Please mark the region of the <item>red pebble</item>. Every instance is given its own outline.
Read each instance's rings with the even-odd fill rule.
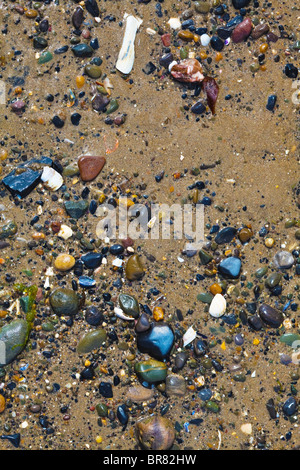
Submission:
[[[241,23],[237,25],[233,32],[231,37],[233,42],[235,43],[239,43],[244,41],[244,40],[248,38],[251,33],[253,25],[252,24],[251,18],[247,17],[241,22]]]
[[[171,37],[170,33],[166,33],[161,36],[161,38],[162,42],[165,47],[169,47],[171,44]]]

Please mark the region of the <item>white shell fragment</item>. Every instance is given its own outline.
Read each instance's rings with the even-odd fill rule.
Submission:
[[[66,240],[72,237],[73,233],[72,229],[69,226],[62,224],[60,228],[60,230],[57,235],[58,237],[63,239]]]
[[[57,190],[63,185],[64,181],[62,177],[57,171],[52,168],[48,166],[45,166],[42,173],[41,178],[41,180],[48,189],[55,191]]]
[[[218,318],[222,316],[225,313],[226,309],[226,301],[224,297],[220,294],[219,293],[215,295],[210,305],[209,310],[210,315],[216,318]]]
[[[114,308],[114,314],[115,312],[116,316],[124,320],[128,320],[132,321],[135,319],[132,317],[126,316],[121,308],[117,307]]]
[[[192,326],[188,328],[188,329],[184,334],[182,340],[183,338],[183,347],[184,347],[193,341],[196,337],[196,332],[193,328]]]
[[[121,48],[116,65],[116,67],[121,73],[125,74],[129,74],[133,67],[135,55],[134,43],[137,31],[139,27],[142,23],[142,20],[132,15],[125,14],[124,18],[126,21],[125,31]]]

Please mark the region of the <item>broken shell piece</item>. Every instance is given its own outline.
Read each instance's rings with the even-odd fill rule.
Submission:
[[[210,305],[209,310],[210,315],[216,318],[218,318],[225,314],[226,308],[226,301],[224,297],[220,294],[216,294],[213,299]]]
[[[178,63],[173,65],[170,72],[173,77],[179,81],[184,82],[202,82],[205,78],[202,72],[202,68],[200,63],[197,59],[191,58],[182,60]]]
[[[62,224],[60,228],[60,230],[57,234],[57,236],[66,240],[71,237],[72,237],[73,233],[72,229],[69,226]]]
[[[116,316],[124,320],[129,320],[131,321],[136,320],[132,317],[128,317],[130,316],[125,315],[122,309],[118,307],[115,307],[114,310],[114,314],[115,312]]]
[[[135,54],[134,47],[134,43],[136,34],[139,27],[142,23],[142,20],[132,15],[125,14],[124,18],[126,21],[125,31],[121,48],[116,65],[116,67],[121,73],[125,74],[129,74],[133,67]]]
[[[62,177],[57,171],[52,168],[48,166],[45,166],[43,170],[41,177],[41,179],[45,186],[49,189],[55,191],[57,190],[63,185],[64,181]]]
[[[184,347],[193,341],[196,337],[196,332],[193,328],[192,326],[188,328],[188,329],[184,334],[182,340],[183,338],[183,345]]]

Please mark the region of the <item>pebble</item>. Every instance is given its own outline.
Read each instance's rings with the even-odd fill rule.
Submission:
[[[102,170],[106,162],[106,161],[105,157],[88,155],[84,155],[79,158],[78,162],[78,166],[80,173],[81,179],[86,182],[94,180]]]
[[[239,10],[248,6],[249,5],[251,0],[232,0],[232,3],[235,9],[239,9]]]
[[[137,421],[136,425],[136,429],[138,440],[143,449],[150,451],[154,451],[169,450],[172,446],[175,439],[175,432],[174,427],[171,421],[164,417],[157,415],[153,415],[146,418]]]
[[[16,319],[18,320],[13,320],[3,326],[0,330],[0,340],[2,347],[1,351],[2,353],[0,359],[0,365],[6,365],[10,363],[22,352],[26,345],[30,329],[29,324],[26,320],[22,319]],[[3,346],[5,349],[5,354],[3,354]]]
[[[68,271],[73,268],[73,267],[75,264],[75,259],[73,256],[66,253],[64,253],[59,255],[55,258],[54,267],[60,271]]]
[[[148,330],[137,335],[137,346],[140,352],[148,354],[156,359],[161,360],[167,358],[173,346],[175,338],[172,328],[166,323],[158,322],[153,322]]]
[[[128,280],[133,281],[139,280],[144,276],[145,272],[140,258],[139,255],[135,254],[129,257],[126,264],[125,269],[125,273]]]
[[[97,326],[101,324],[103,322],[104,318],[103,314],[100,310],[100,309],[95,306],[91,306],[87,308],[85,315],[85,319],[88,324],[92,326]]]
[[[221,261],[218,267],[220,273],[225,276],[229,278],[236,278],[239,276],[241,268],[241,260],[238,258],[231,256]]]
[[[168,397],[169,396],[174,396],[181,397],[185,396],[186,392],[186,383],[185,379],[181,375],[175,374],[169,374],[166,378],[165,382],[166,386],[165,391]]]
[[[102,70],[101,69],[98,65],[94,64],[87,64],[84,69],[85,73],[91,78],[96,79],[100,78],[102,74]]]
[[[135,330],[137,333],[141,333],[147,331],[150,327],[150,323],[147,315],[143,312],[140,316],[135,325]]]
[[[154,390],[149,388],[144,387],[140,385],[135,385],[131,387],[130,387],[127,392],[126,394],[126,398],[133,401],[135,403],[137,403],[151,400],[153,398],[154,394]]]
[[[113,393],[112,384],[109,382],[105,382],[101,381],[99,387],[99,391],[100,395],[101,395],[105,398],[113,398]]]
[[[237,231],[238,230],[233,227],[227,227],[218,232],[215,238],[215,242],[218,244],[222,244],[229,243],[233,240],[236,235]]]
[[[98,349],[105,343],[107,336],[106,331],[103,329],[98,329],[85,333],[78,342],[77,347],[77,353],[80,354],[85,354],[90,352],[96,349]]]
[[[50,297],[50,304],[55,314],[59,315],[59,316],[63,315],[72,316],[77,314],[79,310],[79,299],[76,293],[72,289],[64,288],[60,287],[51,292]]]
[[[246,17],[243,21],[236,26],[232,33],[231,38],[234,43],[238,43],[242,42],[246,39],[248,38],[251,33],[252,29],[252,22],[250,18]]]
[[[278,328],[282,323],[284,319],[283,315],[281,312],[266,304],[262,304],[259,308],[259,315],[261,319],[264,323],[270,327],[274,328]]]
[[[297,412],[298,406],[296,399],[293,397],[289,397],[285,402],[282,408],[283,413],[287,416],[289,416],[289,417],[293,415]]]
[[[277,268],[284,269],[288,269],[292,267],[295,261],[293,256],[290,252],[286,251],[281,251],[277,252],[273,259],[274,266]]]
[[[90,45],[81,43],[83,44],[78,44],[72,47],[71,49],[73,53],[76,57],[83,58],[88,58],[92,56],[94,51],[94,50]]]
[[[74,219],[78,219],[82,217],[87,211],[89,203],[85,200],[80,200],[78,201],[65,201],[64,204],[66,210],[69,216]]]
[[[254,39],[258,39],[262,36],[268,33],[270,28],[268,24],[266,23],[262,23],[264,24],[259,24],[256,26],[254,28],[251,33],[252,38]]]
[[[214,296],[214,297],[210,305],[209,310],[209,314],[215,318],[220,318],[225,313],[226,309],[226,301],[224,297],[220,294],[219,293]]]
[[[100,266],[102,262],[103,256],[101,253],[93,252],[91,252],[81,256],[81,260],[84,264],[86,268],[90,269],[94,269],[93,270]]]
[[[153,359],[148,359],[148,360],[137,362],[134,367],[136,373],[141,380],[149,384],[155,383],[157,382],[161,382],[165,380],[167,375],[167,368],[166,364],[160,361]]]
[[[119,303],[121,308],[127,315],[131,316],[136,319],[138,318],[140,313],[139,304],[136,298],[133,296],[126,294],[120,294],[119,297]]]

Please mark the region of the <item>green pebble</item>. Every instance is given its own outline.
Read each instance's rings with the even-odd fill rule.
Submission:
[[[119,303],[121,308],[125,313],[126,314],[136,319],[139,317],[140,311],[139,304],[136,298],[133,296],[126,294],[120,294],[119,297]]]
[[[98,416],[103,417],[107,417],[108,415],[108,408],[105,404],[101,403],[99,403],[96,405],[96,409]]]
[[[112,99],[109,104],[106,111],[106,114],[110,114],[117,110],[119,107],[118,101],[116,99]]]
[[[84,335],[79,341],[77,345],[77,353],[79,354],[83,354],[88,353],[94,350],[94,349],[98,349],[105,343],[107,336],[106,331],[103,329],[97,329],[89,332]]]
[[[255,276],[258,278],[262,278],[267,272],[268,271],[268,267],[266,266],[261,268],[260,268],[255,272]]]
[[[201,293],[197,295],[197,300],[202,302],[205,303],[210,304],[213,299],[213,295],[210,293]]]
[[[41,54],[38,60],[38,64],[43,64],[48,62],[52,60],[53,58],[53,54],[48,51],[46,51],[42,53]]]
[[[214,412],[214,413],[218,413],[220,410],[220,409],[219,405],[215,402],[211,400],[208,400],[205,405],[208,410]]]
[[[84,70],[87,75],[91,78],[95,79],[100,78],[102,73],[101,69],[98,65],[94,64],[87,64]]]
[[[167,375],[167,366],[165,363],[152,359],[147,360],[139,362],[135,364],[135,371],[140,378],[144,381],[151,384],[152,383],[164,381]]]

